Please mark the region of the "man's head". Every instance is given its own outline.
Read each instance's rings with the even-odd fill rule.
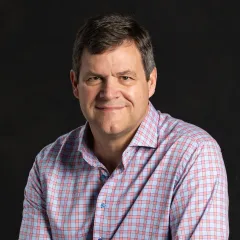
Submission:
[[[108,15],[103,15],[91,18],[80,28],[78,32],[74,43],[72,59],[72,67],[76,75],[78,82],[80,72],[81,60],[84,49],[87,49],[90,54],[100,54],[115,47],[120,46],[125,40],[129,41],[134,42],[141,55],[143,65],[147,81],[149,78],[150,74],[155,66],[152,45],[149,34],[145,29],[141,26],[131,17],[118,14],[110,14]]]
[[[153,57],[152,47],[148,33],[131,18],[119,15],[107,15],[89,19],[87,23],[78,32],[73,51],[73,69],[70,73],[74,96],[79,99],[80,104],[83,114],[88,121],[93,134],[101,136],[106,135],[116,137],[133,133],[142,121],[148,110],[148,100],[153,94],[155,90],[157,74]]]

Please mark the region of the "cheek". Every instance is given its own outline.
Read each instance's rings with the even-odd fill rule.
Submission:
[[[80,102],[84,103],[84,105],[89,104],[95,100],[97,93],[97,91],[93,89],[88,88],[83,86],[83,88],[82,86],[79,90],[79,96]]]
[[[125,99],[126,97],[129,101],[133,102],[134,105],[141,105],[142,103],[143,102],[148,100],[148,86],[142,85],[141,86],[133,87],[128,89],[128,90],[125,94]]]

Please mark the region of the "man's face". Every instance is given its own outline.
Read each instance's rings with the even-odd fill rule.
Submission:
[[[86,50],[84,50],[81,61],[81,66],[80,71],[79,82],[77,83],[75,74],[72,70],[70,75],[72,83],[74,95],[79,99],[81,109],[83,114],[89,123],[92,131],[96,131],[101,134],[113,135],[117,137],[135,131],[147,113],[148,107],[148,99],[154,94],[156,83],[156,69],[152,71],[149,81],[147,81],[142,63],[140,52],[136,47],[134,43],[124,42],[123,44],[113,49],[100,54],[91,54]]]

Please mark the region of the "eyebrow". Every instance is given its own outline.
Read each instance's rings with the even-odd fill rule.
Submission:
[[[90,70],[86,72],[83,76],[83,78],[84,78],[91,76],[95,76],[103,79],[106,77],[101,74],[94,72]]]
[[[104,76],[102,75],[89,70],[89,71],[85,73],[85,76],[95,76],[104,78]]]

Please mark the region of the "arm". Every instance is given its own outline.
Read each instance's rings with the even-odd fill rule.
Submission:
[[[49,222],[46,211],[45,202],[43,195],[44,195],[41,188],[39,169],[36,160],[30,172],[27,184],[25,190],[24,195],[25,197],[23,205],[23,215],[19,238],[20,240],[35,239],[51,239],[50,225]]]
[[[172,239],[206,239],[211,240],[224,239],[228,239],[229,232],[228,213],[228,198],[227,179],[226,172],[222,157],[221,150],[215,141],[209,141],[201,146],[194,152],[189,161],[184,168],[177,187],[175,191],[175,195],[173,199],[171,207],[170,220]]]

